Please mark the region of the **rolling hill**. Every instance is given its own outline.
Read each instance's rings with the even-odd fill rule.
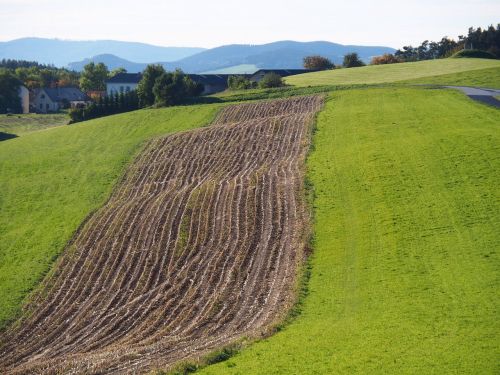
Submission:
[[[379,47],[344,45],[328,42],[308,42],[281,41],[262,45],[230,45],[212,48],[173,62],[158,60],[150,60],[149,63],[159,63],[169,70],[179,68],[188,73],[199,73],[215,71],[219,73],[241,73],[248,72],[251,66],[253,71],[264,68],[271,69],[297,69],[303,67],[303,57],[310,55],[321,55],[329,58],[336,63],[340,64],[345,54],[351,52],[357,52],[363,60],[368,61],[374,56],[394,52],[394,49],[387,47]],[[141,72],[147,64],[141,64],[123,59],[123,55],[119,57],[105,54],[69,64],[70,69],[81,70],[88,61],[102,62],[112,69],[123,66],[130,72]]]
[[[77,71],[82,71],[85,65],[91,62],[98,63],[103,63],[111,70],[118,68],[124,68],[130,73],[136,73],[141,72],[145,69],[148,64],[146,63],[142,63],[132,62],[128,60],[121,58],[111,54],[103,54],[88,58],[81,61],[69,63],[68,66],[69,69]]]
[[[173,68],[178,67],[187,72],[194,73],[227,68],[243,64],[251,64],[260,68],[277,69],[279,68],[288,69],[302,68],[303,60],[305,56],[318,54],[329,58],[336,63],[341,63],[344,55],[349,52],[357,52],[362,59],[368,60],[373,56],[394,52],[394,49],[387,47],[370,47],[364,46],[344,45],[328,42],[310,42],[281,41],[272,43],[260,45],[231,45],[219,47],[204,51],[192,56],[177,61],[173,64],[167,64],[168,67]]]
[[[0,182],[2,193],[0,216],[0,328],[18,314],[21,302],[47,272],[67,242],[88,214],[99,207],[105,202],[117,180],[123,173],[125,165],[130,162],[145,140],[155,136],[202,126],[212,121],[218,106],[206,106],[178,107],[159,110],[144,110],[90,121],[70,126],[64,126],[22,135],[16,139],[0,142],[0,168],[2,175]],[[15,129],[9,133],[20,134]]]
[[[295,285],[300,299],[286,320],[277,320],[274,330],[262,332],[261,340],[236,339],[239,353],[222,348],[204,361],[212,365],[199,370],[202,375],[271,374],[393,374],[498,373],[498,276],[499,175],[498,146],[500,139],[498,110],[472,101],[457,91],[418,87],[333,87],[338,85],[444,79],[479,80],[495,79],[499,61],[465,60],[446,60],[338,70],[299,76],[299,86],[332,85],[255,91],[224,97],[229,100],[266,98],[297,93],[328,91],[325,106],[319,113],[306,166],[314,239],[310,242],[312,253],[304,270],[304,284]],[[151,281],[149,264],[158,264],[160,252],[153,251],[173,230],[180,234],[173,249],[180,249],[164,266],[180,265],[171,275],[179,276],[178,282],[160,286],[180,288],[172,300],[184,296],[212,304],[207,322],[192,325],[193,333],[201,327],[216,341],[221,315],[247,296],[243,287],[239,296],[220,291],[213,282],[199,283],[198,274],[211,275],[225,285],[240,282],[246,273],[230,267],[243,255],[216,258],[208,267],[199,267],[197,262],[182,263],[191,257],[213,256],[213,228],[220,228],[226,245],[235,247],[251,232],[255,235],[255,249],[264,241],[285,240],[271,223],[280,223],[294,217],[285,202],[274,204],[272,199],[297,191],[293,179],[281,186],[268,183],[289,174],[288,157],[275,163],[259,160],[273,155],[294,132],[287,131],[293,122],[302,107],[292,100],[284,105],[294,113],[275,119],[283,105],[253,103],[218,112],[223,105],[213,104],[142,110],[27,134],[0,143],[0,190],[0,319],[4,324],[18,316],[22,303],[32,289],[46,291],[49,283],[36,287],[46,273],[64,286],[34,295],[43,309],[12,326],[14,331],[28,321],[19,350],[35,348],[39,353],[27,368],[47,353],[54,365],[59,355],[80,346],[82,351],[60,365],[78,364],[90,350],[99,350],[94,358],[102,365],[107,355],[122,355],[118,347],[139,340],[142,345],[106,370],[116,372],[147,361],[150,347],[167,351],[161,340],[179,340],[176,319],[197,319],[202,307],[194,302],[165,305],[161,293],[153,299],[123,287],[135,279],[144,291]],[[117,276],[119,283],[102,289],[85,277],[60,277],[71,251],[62,258],[57,258],[74,234],[87,240],[85,250],[99,253],[93,239],[112,251],[127,250],[136,262],[125,256],[89,258],[84,268],[73,267],[76,276],[80,269],[88,269],[97,280]],[[249,186],[240,179],[227,184],[203,185],[191,191],[181,183],[198,183],[198,174],[211,173],[221,179],[258,147],[244,148],[242,128],[251,140],[254,129],[272,147],[252,158],[256,173]],[[129,228],[128,234],[112,237],[113,230],[92,232],[76,231],[96,224],[84,219],[93,212],[121,209],[111,226],[103,219],[103,228]],[[141,189],[130,183],[129,195],[140,194],[142,199],[108,199],[115,185],[129,181],[126,167],[143,172]],[[57,295],[75,295],[78,305],[65,298],[68,316],[79,313],[84,319],[73,322],[49,311],[59,308],[43,298]],[[152,237],[138,225],[127,225],[145,212],[159,226],[172,219],[171,229]],[[274,258],[255,263],[255,271],[262,270],[262,290],[272,290],[273,274],[280,271]],[[184,186],[176,190],[177,214],[155,215],[162,208],[163,190],[173,184]],[[135,278],[128,279],[119,272],[102,272],[94,261],[128,267]],[[38,338],[59,336],[61,326],[72,333],[44,349]],[[242,152],[228,152],[228,158],[211,158],[210,150],[242,147]],[[139,318],[146,307],[158,311],[153,326]],[[208,205],[209,197],[219,197],[217,185],[232,204]],[[125,300],[122,313],[103,315],[106,307]],[[193,362],[181,363],[183,374],[198,368],[199,355],[193,355]],[[238,314],[258,308],[267,298],[263,295]],[[229,127],[226,136],[211,137],[219,125]],[[307,141],[291,142],[286,148],[296,153]],[[93,315],[101,314],[104,331],[94,325]],[[174,152],[197,160],[191,163],[181,157],[164,157]],[[191,132],[186,131],[208,124],[219,113],[213,126]],[[42,324],[50,319],[57,323],[53,332]],[[191,253],[189,243],[203,243],[199,251]],[[256,208],[268,213],[259,221],[253,213]],[[13,359],[14,351],[7,349],[5,362]],[[242,224],[254,219],[257,230]],[[96,289],[111,297],[96,298]],[[29,326],[41,331],[31,338]],[[227,314],[229,328],[234,327],[231,313]],[[162,136],[151,146],[147,140]],[[99,307],[92,312],[92,297]],[[249,285],[258,295],[259,285]],[[0,345],[9,345],[3,334]],[[87,366],[91,373],[103,370]],[[126,246],[132,237],[137,245]],[[156,210],[142,210],[150,204]],[[83,253],[75,248],[75,258]]]
[[[78,41],[38,38],[22,38],[5,42],[0,42],[0,59],[19,59],[54,65],[61,67],[66,67],[69,63],[102,54],[112,54],[131,61],[142,63],[161,61],[175,61],[200,52],[205,48],[179,47],[164,47],[141,43],[109,40],[87,41]]]
[[[500,210],[498,198],[499,174],[498,146],[500,142],[499,110],[476,103],[455,91],[414,88],[368,88],[333,92],[319,116],[311,153],[308,160],[308,180],[314,188],[315,236],[307,295],[300,306],[301,313],[294,321],[271,337],[254,344],[224,362],[202,369],[199,375],[368,374],[492,374],[498,372],[499,336],[497,312],[500,307],[498,297],[498,261]]]
[[[449,58],[443,59],[384,65],[374,65],[356,68],[340,69],[310,73],[293,76],[286,78],[286,82],[291,85],[300,86],[341,85],[392,83],[402,81],[415,80],[419,83],[433,83],[437,82],[434,77],[428,81],[425,78],[448,75],[448,79],[439,83],[453,84],[453,79],[450,75],[463,72],[470,72],[489,68],[494,69],[500,69],[500,60],[467,58],[469,59],[459,59]],[[494,81],[495,75],[491,75],[490,84],[499,87],[500,83]]]

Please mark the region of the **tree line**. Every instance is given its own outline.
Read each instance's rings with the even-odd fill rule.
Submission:
[[[96,101],[84,108],[75,108],[70,111],[70,117],[72,122],[77,122],[114,114],[126,112],[148,107],[161,107],[181,104],[191,97],[200,95],[204,89],[203,85],[196,83],[188,76],[184,74],[180,69],[173,72],[168,72],[160,65],[147,65],[143,73],[142,78],[138,85],[137,90],[124,93],[117,93],[101,97]],[[97,72],[97,75],[104,74],[104,68],[93,66],[89,71]]]
[[[500,58],[500,23],[495,28],[492,24],[487,29],[469,27],[467,36],[460,35],[457,40],[452,39],[444,36],[440,41],[432,41],[426,40],[416,47],[409,45],[397,50],[394,54],[397,62],[403,62],[427,60],[449,57],[463,50],[483,51],[491,55],[492,58]],[[483,57],[487,56],[485,53],[477,55]],[[474,57],[474,54],[469,55]]]
[[[418,61],[450,57],[454,54],[472,57],[491,58],[500,58],[500,23],[495,28],[492,24],[487,29],[469,27],[467,36],[460,35],[457,40],[445,37],[438,41],[433,41],[425,40],[418,46],[414,47],[410,45],[404,46],[396,51],[394,54],[386,54],[372,58],[370,64],[375,65]],[[341,67],[348,68],[361,66],[365,65],[356,53],[350,53],[345,55],[341,66],[337,66],[330,60],[321,56],[309,56],[304,59],[303,64],[306,69],[321,70],[333,69]]]
[[[9,59],[2,59],[0,62],[0,70],[5,73],[6,71],[13,77],[17,79],[25,86],[29,89],[33,89],[43,87],[57,87],[78,86],[79,84],[80,73],[63,68],[58,68],[52,65],[47,65],[32,61],[17,60]]]

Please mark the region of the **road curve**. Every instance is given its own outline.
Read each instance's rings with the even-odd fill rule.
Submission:
[[[494,97],[500,96],[500,90],[496,89],[481,88],[462,86],[442,86],[446,88],[456,89],[461,91],[470,98],[476,101],[496,107],[500,109],[500,101]]]

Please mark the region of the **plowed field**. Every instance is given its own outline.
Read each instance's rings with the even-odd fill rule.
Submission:
[[[1,338],[0,369],[3,373],[114,373],[144,372],[156,367],[166,368],[180,360],[200,355],[245,335],[257,335],[283,315],[293,302],[293,288],[297,267],[302,261],[307,238],[307,212],[303,198],[304,162],[309,143],[311,123],[322,104],[321,97],[304,97],[263,103],[226,107],[210,127],[153,140],[129,169],[107,203],[81,226],[51,275],[33,298],[22,320],[5,332]]]

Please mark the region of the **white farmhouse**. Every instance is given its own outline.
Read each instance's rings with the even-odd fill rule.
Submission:
[[[136,90],[139,83],[142,77],[142,73],[119,73],[106,81],[106,89],[107,95],[113,95],[116,93],[125,93]]]

